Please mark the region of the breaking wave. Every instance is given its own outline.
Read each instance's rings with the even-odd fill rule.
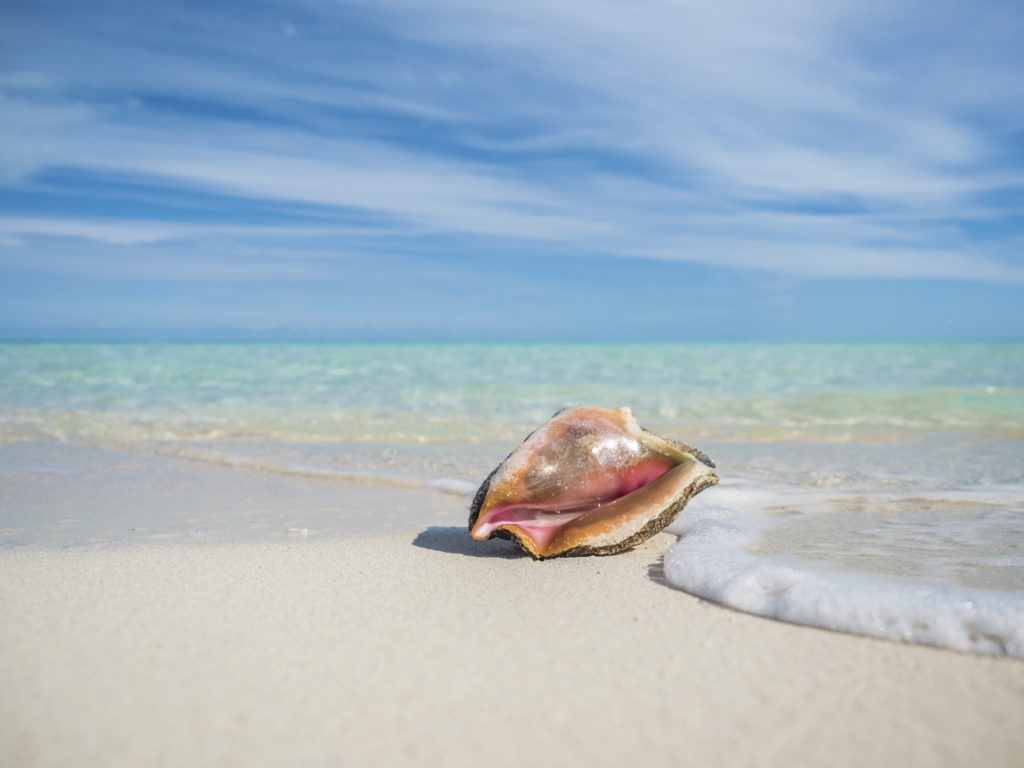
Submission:
[[[757,615],[797,624],[970,652],[1024,658],[1024,487],[1015,486],[957,494],[932,494],[906,499],[890,496],[858,501],[859,508],[851,511],[836,494],[771,491],[741,486],[709,489],[692,503],[668,530],[681,538],[665,555],[665,576],[674,586],[708,600]],[[819,553],[806,546],[807,539],[818,543]]]

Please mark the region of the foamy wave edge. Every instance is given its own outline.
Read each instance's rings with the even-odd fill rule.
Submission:
[[[724,488],[704,502],[699,496],[667,530],[681,537],[667,552],[664,561],[665,576],[672,585],[693,595],[752,614],[800,625],[975,653],[1024,659],[1024,596],[980,590],[945,588],[886,578],[817,571],[790,557],[750,554],[745,550],[772,521],[759,511],[773,501],[754,491]]]

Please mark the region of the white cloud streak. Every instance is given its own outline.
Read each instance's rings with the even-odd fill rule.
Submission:
[[[141,28],[128,16],[105,19],[104,35],[80,33],[74,17],[52,30],[30,17],[21,31],[38,37],[39,52],[19,47],[0,94],[0,179],[30,186],[43,170],[69,168],[273,204],[307,206],[384,217],[387,235],[411,240],[423,234],[520,241],[525,245],[615,257],[672,259],[816,278],[875,277],[1024,282],[1018,231],[1005,238],[972,239],[967,227],[1021,219],[1022,162],[1005,154],[1007,131],[1024,131],[1024,92],[1018,68],[1000,63],[999,53],[1021,62],[1011,45],[1021,20],[994,3],[969,16],[976,32],[967,42],[950,34],[965,20],[956,7],[916,6],[917,15],[870,3],[839,11],[801,0],[761,7],[743,3],[524,3],[501,5],[450,2],[265,5],[255,19],[241,24],[236,13],[167,8],[170,24]],[[89,220],[52,213],[0,219],[0,234],[23,241],[55,235],[124,244],[264,234],[284,240],[302,234],[294,226],[244,227],[137,219]],[[912,23],[957,46],[935,51],[914,45],[914,36],[897,26]]]

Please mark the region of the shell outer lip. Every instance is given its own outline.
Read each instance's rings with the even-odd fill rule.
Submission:
[[[550,555],[540,555],[530,550],[518,536],[504,528],[495,529],[487,538],[496,538],[511,541],[523,552],[538,561],[565,557],[600,556],[616,554],[630,549],[660,532],[674,521],[692,498],[704,489],[718,484],[719,479],[713,471],[696,479],[660,513],[649,521],[638,531],[620,542],[596,547],[581,545]],[[471,532],[478,519],[485,500],[490,490],[492,480],[519,446],[516,447],[488,475],[478,489],[470,506],[468,528]],[[682,441],[663,437],[641,427],[643,433],[667,442],[712,470],[716,469],[716,464],[702,451]],[[556,412],[555,416],[568,409],[563,408]],[[522,442],[529,439],[532,432]]]

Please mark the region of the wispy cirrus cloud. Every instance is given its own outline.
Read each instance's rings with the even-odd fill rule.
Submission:
[[[537,259],[675,262],[751,275],[777,274],[796,279],[910,279],[1024,284],[1024,97],[1018,49],[1024,23],[1011,4],[865,4],[839,9],[801,1],[761,8],[745,3],[518,3],[511,7],[465,2],[238,2],[147,7],[116,1],[97,8],[42,0],[1,11],[0,125],[0,246],[22,253],[0,259],[24,269],[24,250],[53,254],[75,240],[107,246],[111,263],[121,263],[116,249],[162,243],[161,255],[202,252],[220,264],[208,274],[245,276],[251,243],[258,240],[289,256],[301,274],[304,254],[361,253],[366,274],[407,256],[442,271],[457,266],[487,282],[496,259],[534,281]],[[66,262],[41,258],[35,269],[59,271]]]

